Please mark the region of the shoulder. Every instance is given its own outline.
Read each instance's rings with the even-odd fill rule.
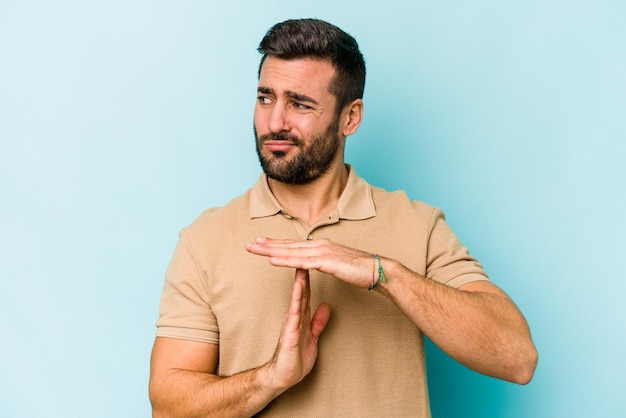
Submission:
[[[220,231],[227,230],[232,226],[232,222],[236,221],[240,221],[250,218],[250,189],[248,191],[232,200],[225,205],[220,207],[215,207],[209,208],[204,211],[189,225],[182,230],[191,237],[196,236],[206,236],[207,233],[214,234]]]
[[[444,216],[441,210],[427,203],[420,201],[411,199],[404,190],[388,191],[382,188],[374,186],[370,186],[374,203],[376,207],[377,211],[393,211],[398,212],[398,215],[405,213],[409,213],[430,218],[439,217]]]

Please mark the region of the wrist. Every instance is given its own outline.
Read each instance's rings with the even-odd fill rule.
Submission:
[[[377,290],[384,294],[388,295],[397,283],[394,282],[398,276],[397,273],[398,269],[402,267],[400,263],[395,260],[387,258],[380,257],[380,278],[378,277],[379,273],[378,259],[377,258],[376,273],[376,279],[378,283],[373,290]],[[384,280],[382,279],[384,274]]]
[[[386,282],[386,278],[380,255],[376,254],[371,254],[372,264],[372,271],[371,284],[367,290],[373,290],[382,284]]]
[[[257,381],[261,388],[268,392],[268,394],[271,398],[275,398],[287,390],[291,386],[277,378],[277,374],[275,373],[274,358],[267,363],[257,369],[256,377]]]

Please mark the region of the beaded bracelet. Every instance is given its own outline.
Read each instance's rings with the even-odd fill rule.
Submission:
[[[380,256],[376,254],[372,254],[373,265],[372,276],[372,283],[368,290],[372,290],[376,288],[382,282],[386,282],[386,279],[382,265]],[[378,263],[378,269],[376,269],[376,260]],[[376,272],[376,270],[378,272],[378,276],[376,280]]]

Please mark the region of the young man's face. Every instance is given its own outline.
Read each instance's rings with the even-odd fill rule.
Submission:
[[[288,184],[306,184],[314,181],[329,170],[337,158],[341,158],[344,139],[339,128],[339,119],[335,110],[336,99],[328,90],[335,73],[333,66],[329,61],[307,59],[285,60],[269,56],[263,63],[259,77],[258,94],[254,115],[254,123],[257,152],[262,166],[268,177]]]

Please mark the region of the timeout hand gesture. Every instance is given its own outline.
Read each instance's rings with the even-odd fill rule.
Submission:
[[[284,322],[277,348],[272,359],[269,364],[270,387],[276,388],[281,392],[299,382],[312,370],[317,358],[319,337],[328,322],[330,314],[330,306],[326,303],[321,303],[312,315],[310,304],[310,291],[308,270],[296,269],[295,280],[289,310]]]
[[[372,255],[366,252],[346,247],[326,239],[320,239],[303,241],[285,240],[280,240],[263,237],[259,237],[252,243],[245,244],[247,251],[259,255],[269,257],[269,261],[272,265],[307,270],[314,269],[324,273],[332,275],[345,282],[361,288],[369,288],[372,283]]]

